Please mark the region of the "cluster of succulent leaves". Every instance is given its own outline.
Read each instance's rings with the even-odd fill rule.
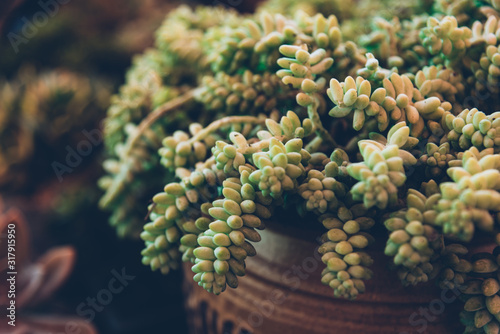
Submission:
[[[85,138],[82,131],[92,131],[98,128],[98,122],[108,104],[110,93],[110,86],[101,79],[90,77],[61,69],[37,73],[33,67],[22,67],[17,76],[9,80],[5,78],[0,79],[0,187],[20,188],[26,186],[33,180],[30,176],[40,176],[42,164],[49,166],[50,170],[42,170],[53,175],[54,171],[51,166],[52,161],[58,161],[65,165],[65,157],[68,152],[64,149],[68,144],[75,149],[80,141]],[[69,170],[60,170],[64,174]]]
[[[337,1],[287,2],[275,0],[265,3],[256,14],[244,16],[223,8],[180,8],[170,13],[157,33],[156,46],[135,59],[124,86],[114,98],[105,121],[105,139],[109,158],[103,164],[108,173],[100,183],[105,192],[100,204],[113,212],[111,222],[122,236],[139,235],[144,240],[143,263],[166,273],[178,267],[181,261],[191,262],[196,283],[217,295],[229,287],[235,288],[245,272],[245,260],[258,252],[259,232],[265,225],[280,223],[275,214],[284,208],[297,210],[303,229],[314,220],[326,228],[319,250],[325,265],[321,281],[331,287],[335,296],[351,299],[366,291],[365,282],[372,277],[370,249],[375,237],[387,236],[385,251],[404,285],[414,285],[434,279],[443,287],[459,288],[467,298],[463,318],[469,332],[499,333],[500,320],[498,251],[475,254],[464,245],[479,239],[499,242],[500,204],[500,113],[496,111],[500,70],[500,14],[498,1],[409,1],[384,9],[389,0],[376,4],[371,1]]]

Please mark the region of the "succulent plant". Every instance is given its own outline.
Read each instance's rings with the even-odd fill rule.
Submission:
[[[334,291],[335,297],[344,297],[350,299],[356,298],[358,294],[365,292],[365,286],[364,281],[368,280],[372,277],[373,273],[368,267],[372,265],[373,261],[369,254],[363,251],[367,247],[373,242],[373,237],[365,231],[370,229],[376,222],[367,216],[368,210],[361,204],[357,204],[349,208],[341,206],[335,214],[326,214],[320,217],[321,224],[329,230],[323,237],[324,241],[318,250],[322,255],[322,260],[327,266],[322,273],[322,283],[330,286]]]
[[[372,277],[370,251],[375,237],[387,236],[385,251],[404,286],[434,280],[441,286],[461,289],[468,295],[463,318],[469,332],[498,333],[495,280],[498,273],[497,252],[477,255],[469,244],[481,236],[498,243],[500,216],[500,166],[497,100],[494,94],[480,101],[485,91],[495,92],[500,30],[496,2],[442,0],[409,3],[386,11],[369,1],[357,1],[359,13],[346,6],[354,2],[293,1],[290,5],[274,0],[263,5],[256,14],[242,16],[231,11],[200,8],[192,10],[184,7],[170,14],[158,32],[157,46],[136,59],[124,84],[109,110],[105,130],[108,158],[104,165],[109,174],[100,180],[105,192],[100,204],[115,211],[112,220],[121,236],[139,235],[144,240],[143,263],[166,274],[182,261],[191,262],[195,282],[215,295],[236,287],[245,274],[245,262],[259,251],[260,230],[279,221],[279,210],[293,208],[309,224],[317,219],[325,229],[319,250],[325,265],[321,281],[332,288],[334,296],[352,299],[366,291],[365,281]],[[369,25],[365,22],[375,13],[380,15]],[[226,20],[215,20],[210,16],[218,15]],[[485,289],[477,289],[478,278]],[[178,27],[179,35],[169,33]],[[472,98],[479,105],[469,106]],[[147,197],[154,199],[148,208]]]
[[[30,169],[34,165],[33,161],[46,161],[47,165],[52,166],[53,161],[63,161],[67,152],[63,144],[76,148],[77,144],[82,140],[82,133],[96,130],[98,121],[102,118],[104,109],[108,105],[109,93],[109,88],[105,81],[60,69],[37,74],[32,67],[24,67],[13,80],[0,80],[0,94],[1,98],[0,111],[0,187],[21,188],[31,182],[35,182],[32,176],[38,173]],[[49,155],[40,153],[45,146],[53,152]],[[66,172],[55,170],[58,177]]]
[[[385,248],[385,254],[394,257],[394,264],[400,267],[398,274],[404,284],[410,284],[415,285],[421,282],[426,282],[433,269],[431,259],[440,245],[439,232],[433,227],[433,221],[437,213],[434,209],[436,201],[439,200],[439,194],[434,194],[429,197],[427,197],[418,191],[413,189],[409,189],[407,199],[407,208],[394,213],[384,223],[387,229],[391,232]]]

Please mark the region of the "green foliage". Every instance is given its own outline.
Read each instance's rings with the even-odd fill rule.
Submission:
[[[373,261],[369,254],[363,251],[369,244],[373,242],[373,238],[365,231],[370,229],[375,223],[373,219],[368,217],[366,208],[361,204],[357,204],[349,209],[341,206],[335,214],[329,214],[319,217],[322,224],[328,231],[323,237],[323,242],[319,249],[320,254],[322,254],[322,260],[327,266],[322,273],[322,283],[330,286],[334,291],[335,297],[344,297],[350,299],[356,298],[358,294],[365,292],[365,285],[364,281],[370,279],[374,273],[367,267],[372,265]]]
[[[273,15],[266,12],[261,14],[259,19],[248,19],[244,21],[242,26],[234,27],[217,27],[207,42],[206,50],[207,54],[207,59],[215,73],[221,71],[231,74],[244,69],[248,69],[261,72],[268,68],[275,68],[278,51],[278,47],[283,44],[293,42],[296,38],[299,32],[295,22],[287,19],[283,16],[279,14]]]
[[[493,231],[495,222],[491,212],[498,212],[500,208],[500,195],[497,191],[500,187],[498,180],[500,163],[500,156],[491,154],[480,157],[478,151],[471,150],[464,153],[462,159],[462,167],[454,167],[448,168],[447,173],[453,182],[445,182],[440,184],[441,198],[436,207],[439,213],[436,218],[435,224],[442,227],[444,233],[469,242],[474,234],[475,226],[487,231]]]
[[[468,46],[469,40],[472,36],[471,30],[467,27],[458,27],[458,23],[455,17],[451,16],[446,16],[441,21],[431,16],[427,21],[427,27],[420,31],[420,37],[422,40],[422,45],[428,50],[431,55],[436,55],[441,59],[436,59],[436,61],[440,62],[442,58],[447,66],[453,66],[464,54]]]
[[[183,169],[179,169],[178,173],[183,182],[173,182],[166,185],[163,192],[156,194],[153,198],[153,203],[150,207],[150,222],[144,225],[144,230],[141,234],[141,239],[145,241],[145,248],[142,252],[144,264],[150,265],[153,271],[159,269],[165,274],[171,269],[177,268],[182,254],[182,261],[195,261],[193,250],[197,246],[196,237],[208,228],[209,220],[205,217],[201,217],[202,213],[207,213],[206,200],[215,199],[216,195],[208,191],[203,187],[214,187],[224,183],[225,175],[217,171],[212,164],[211,168],[202,167],[193,172]],[[192,218],[198,216],[200,218]]]
[[[464,150],[474,147],[480,149],[489,148],[493,148],[495,152],[498,152],[500,145],[500,112],[496,112],[490,115],[484,113],[474,108],[470,110],[466,109],[456,116],[449,113],[445,115],[445,122],[447,127],[450,131],[447,136],[447,140],[451,142],[455,147]]]
[[[206,110],[220,112],[227,114],[237,114],[256,115],[261,112],[269,114],[278,112],[277,107],[287,102],[289,96],[289,91],[276,76],[272,75],[268,72],[261,75],[255,74],[247,70],[241,75],[230,76],[222,72],[217,73],[216,77],[207,76],[202,79],[203,83],[196,95],[196,100],[202,103]]]
[[[436,247],[435,243],[440,241],[437,237],[440,233],[432,226],[437,214],[434,207],[441,195],[435,194],[427,198],[425,195],[413,189],[409,189],[407,199],[407,208],[394,213],[389,219],[383,222],[387,229],[391,232],[385,248],[385,254],[394,257],[394,264],[401,267],[398,274],[403,283],[415,285],[428,280],[428,275],[432,272],[433,268],[431,260],[435,252]]]
[[[498,104],[499,28],[496,3],[461,1],[380,2],[393,6],[385,11],[374,1],[308,2],[270,0],[255,14],[243,16],[223,9],[181,8],[169,15],[157,34],[157,46],[136,60],[107,117],[105,134],[109,158],[104,165],[110,173],[101,182],[106,191],[100,204],[116,212],[112,217],[121,235],[130,235],[142,229],[144,263],[165,273],[179,266],[179,260],[192,262],[195,282],[217,295],[229,287],[235,288],[245,272],[245,261],[256,253],[264,223],[281,224],[279,210],[297,210],[299,221],[289,222],[307,228],[317,218],[328,231],[321,238],[320,252],[326,266],[321,281],[333,288],[334,296],[352,299],[365,291],[365,281],[372,278],[370,248],[375,236],[387,235],[385,250],[404,285],[414,285],[434,279],[443,287],[462,288],[476,279],[498,274],[498,266],[470,253],[467,243],[476,240],[477,230],[487,239],[498,241],[500,217],[500,172]],[[495,333],[496,320],[486,314],[483,301],[463,315],[469,330],[476,329]],[[165,183],[165,189],[153,197],[147,225],[140,220],[146,213],[147,201]],[[470,326],[471,311],[478,320]]]
[[[360,151],[364,162],[350,164],[347,169],[350,176],[359,181],[351,190],[354,199],[363,201],[364,205],[368,208],[375,206],[385,210],[388,206],[393,206],[397,203],[398,187],[402,187],[407,178],[404,173],[403,160],[399,155],[399,150],[397,145],[389,145],[383,150],[376,146],[366,141],[359,142]]]
[[[245,257],[255,255],[255,249],[249,242],[258,242],[261,238],[256,229],[261,227],[262,219],[267,219],[271,217],[271,213],[268,208],[271,203],[271,199],[267,199],[249,181],[249,170],[243,167],[241,171],[241,180],[237,178],[230,178],[223,182],[222,189],[223,198],[213,202],[208,212],[214,220],[208,225],[208,229],[198,236],[198,247],[194,250],[195,264],[192,269],[195,273],[194,280],[208,291],[217,294],[225,290],[226,284],[234,289],[238,285],[237,276],[243,276],[245,272]]]
[[[458,244],[451,244],[445,246],[441,245],[441,250],[438,257],[435,257],[435,261],[432,261],[433,269],[432,277],[437,278],[440,289],[463,289],[464,284],[468,278],[468,274],[472,272],[472,264],[465,258],[468,253],[468,249],[462,245]]]
[[[426,165],[426,173],[428,177],[433,178],[438,178],[442,176],[450,165],[450,163],[456,159],[454,155],[450,153],[450,146],[448,142],[441,144],[443,145],[438,146],[431,142],[426,145],[426,150],[425,154],[421,156],[419,160]]]
[[[339,198],[343,198],[346,192],[345,185],[338,181],[332,176],[327,176],[329,170],[332,166],[327,165],[323,171],[313,169],[309,171],[307,177],[299,187],[297,190],[300,196],[306,201],[305,205],[306,211],[312,211],[318,214],[322,214],[328,211],[333,210],[339,205]]]

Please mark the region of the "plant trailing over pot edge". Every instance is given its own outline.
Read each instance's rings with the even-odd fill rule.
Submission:
[[[491,253],[470,254],[466,245],[480,234],[499,243],[500,197],[500,112],[495,112],[498,102],[500,23],[497,2],[472,3],[435,1],[388,11],[362,0],[355,14],[326,6],[322,1],[312,2],[306,11],[286,12],[279,0],[264,4],[257,14],[244,17],[226,9],[202,7],[192,10],[184,6],[171,13],[157,32],[156,46],[135,59],[124,86],[114,98],[105,121],[105,139],[109,158],[103,164],[108,174],[99,181],[105,192],[99,204],[113,212],[110,221],[120,236],[139,236],[144,240],[143,263],[165,274],[179,266],[181,260],[193,263],[194,280],[206,290],[218,295],[228,287],[236,288],[245,271],[245,260],[258,252],[259,233],[267,219],[278,220],[280,209],[295,210],[303,219],[303,227],[317,222],[325,228],[320,249],[325,266],[321,281],[332,288],[334,296],[352,299],[365,291],[365,281],[372,277],[370,247],[375,237],[387,236],[385,252],[404,285],[416,285],[434,278],[441,287],[459,287],[465,302],[462,319],[468,331],[500,332],[499,247]],[[363,23],[374,10],[380,14],[368,29]],[[140,206],[153,197],[148,209]],[[364,33],[352,35],[356,28]],[[144,225],[146,211],[150,220]]]

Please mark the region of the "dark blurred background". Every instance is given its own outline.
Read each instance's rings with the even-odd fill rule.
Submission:
[[[120,272],[124,267],[126,274],[136,276],[122,292],[113,296],[113,301],[96,314],[93,323],[101,333],[186,333],[186,325],[181,288],[181,271],[164,276],[141,264],[142,241],[118,240],[115,231],[107,224],[108,216],[97,208],[97,201],[100,195],[96,182],[102,172],[100,166],[102,147],[95,147],[90,155],[72,172],[59,181],[47,162],[57,158],[57,149],[45,149],[38,146],[65,144],[68,137],[58,136],[51,144],[37,134],[34,138],[35,152],[26,162],[21,175],[13,175],[21,170],[15,166],[3,176],[11,181],[0,187],[0,193],[7,207],[17,207],[22,211],[31,229],[34,257],[38,257],[52,246],[72,244],[77,250],[77,261],[71,276],[50,300],[31,312],[77,316],[77,306],[88,298],[95,298],[99,290],[107,288],[113,270]],[[0,80],[11,80],[28,72],[33,76],[49,70],[62,69],[90,78],[98,77],[113,94],[124,81],[126,69],[130,66],[132,56],[152,45],[155,31],[169,11],[181,2],[167,0],[32,0],[1,0],[0,5]],[[97,128],[105,114],[105,107],[86,124],[88,129]],[[231,5],[232,1],[183,1],[182,4]],[[255,1],[245,0],[235,9],[244,12],[252,11]],[[35,16],[41,11],[47,13],[47,20]]]
[[[3,0],[0,3],[0,32],[2,37],[1,46],[0,69],[3,75],[13,76],[22,64],[29,62],[40,68],[63,67],[83,72],[95,72],[113,79],[119,85],[123,80],[124,73],[130,64],[132,54],[143,52],[145,48],[153,44],[154,33],[170,9],[182,4],[193,6],[201,4],[225,6],[243,12],[252,12],[258,0],[198,0],[181,1],[165,0],[111,0],[105,1],[87,0]],[[53,15],[50,11],[48,22],[33,23],[34,31],[33,37],[19,43],[17,54],[8,39],[9,32],[22,37],[22,30],[26,19],[33,22],[35,13],[45,10],[42,4],[53,3],[62,3]],[[234,3],[241,3],[234,7]]]

